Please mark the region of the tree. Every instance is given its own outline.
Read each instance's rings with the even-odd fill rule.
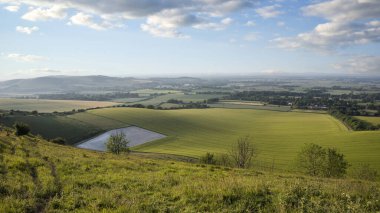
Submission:
[[[108,140],[107,144],[106,142],[107,150],[115,154],[119,154],[123,152],[129,152],[129,142],[127,139],[125,134],[121,131],[115,133],[113,133]]]
[[[234,164],[239,168],[248,168],[250,165],[253,158],[254,157],[255,157],[257,153],[257,149],[251,144],[251,139],[249,136],[245,136],[238,139],[235,145],[231,148],[230,153],[230,155]]]
[[[20,136],[29,134],[30,130],[30,128],[27,124],[19,122],[18,122],[14,124],[14,127],[16,131],[15,134],[16,136]]]
[[[343,154],[339,153],[335,148],[327,148],[327,149],[315,144],[306,144],[302,149],[298,156],[299,166],[303,169],[306,174],[314,176],[333,177],[340,178],[344,176],[349,165],[345,159]]]
[[[325,176],[328,177],[333,177],[340,178],[344,176],[349,165],[347,161],[344,159],[344,155],[339,153],[338,152],[335,148],[328,148],[327,151],[327,159],[325,171]]]
[[[326,154],[325,150],[321,146],[314,144],[306,144],[302,149],[298,156],[299,165],[301,169],[303,169],[306,174],[314,176],[320,176],[323,174],[324,170],[324,166],[326,159]]]

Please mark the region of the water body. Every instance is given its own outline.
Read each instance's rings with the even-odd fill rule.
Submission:
[[[100,151],[106,151],[106,143],[112,134],[119,132],[123,132],[126,136],[126,137],[129,141],[129,146],[131,147],[146,143],[151,141],[160,139],[166,137],[165,135],[154,132],[141,128],[135,126],[131,126],[131,127],[116,129],[108,131],[98,136],[84,141],[75,146],[81,148]]]

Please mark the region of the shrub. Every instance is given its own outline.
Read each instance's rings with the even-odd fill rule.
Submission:
[[[214,154],[207,152],[205,155],[200,158],[200,162],[206,164],[216,164],[216,161],[214,157]]]
[[[16,136],[20,136],[29,134],[30,130],[30,128],[27,124],[19,122],[18,122],[14,124],[14,127],[16,131],[15,134]]]
[[[373,169],[369,164],[360,164],[358,167],[354,172],[354,177],[360,179],[364,180],[375,181],[379,176],[377,170]]]
[[[65,139],[61,137],[57,137],[57,138],[51,140],[52,143],[61,144],[62,145],[66,144],[66,140]]]
[[[119,131],[121,132],[117,132],[111,135],[106,145],[107,146],[107,150],[115,154],[119,154],[123,152],[129,152],[129,145],[128,147],[129,142],[126,138],[126,136],[123,132]]]

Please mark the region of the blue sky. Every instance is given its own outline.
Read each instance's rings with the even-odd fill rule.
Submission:
[[[99,75],[144,77],[151,76],[217,76],[271,74],[310,74],[380,75],[380,0],[338,0],[316,1],[277,0],[271,1],[247,0],[72,0],[0,0],[0,80],[51,75]]]

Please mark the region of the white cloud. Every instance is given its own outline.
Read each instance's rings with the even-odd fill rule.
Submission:
[[[23,18],[23,19],[31,21],[44,21],[52,19],[64,19],[66,16],[65,7],[59,6],[60,5],[56,5],[49,8],[43,8],[39,7],[37,8],[33,8],[21,17]]]
[[[270,18],[274,18],[284,13],[278,9],[282,6],[276,4],[276,5],[267,6],[260,8],[259,8],[255,10],[257,14],[263,18],[267,19]]]
[[[126,21],[130,19],[146,19],[146,23],[141,25],[141,29],[157,36],[174,37],[187,37],[180,32],[180,28],[185,27],[196,27],[202,29],[223,29],[230,24],[231,19],[225,18],[231,13],[253,7],[258,0],[157,0],[153,1],[149,0],[67,0],[16,0],[12,1],[8,0],[0,0],[0,2],[24,4],[32,8],[21,18],[32,21],[58,19],[65,19],[67,11],[74,10],[81,14],[72,16],[69,24],[77,24],[90,27],[98,30],[120,25],[120,21]]]
[[[233,19],[228,17],[221,20],[219,21],[221,22],[211,22],[203,21],[202,23],[196,24],[193,26],[195,29],[199,29],[203,30],[207,29],[216,30],[223,30],[233,23]]]
[[[294,49],[301,48],[312,49],[320,51],[330,51],[354,45],[380,42],[380,1],[374,0],[333,0],[315,4],[303,8],[305,15],[322,17],[329,21],[323,24],[319,24],[310,32],[301,33],[294,37],[281,37],[274,40],[280,48]]]
[[[340,70],[351,73],[363,73],[374,74],[372,73],[380,74],[380,56],[357,56],[359,57],[354,57],[342,63],[336,64],[333,67],[338,70]]]
[[[24,54],[12,53],[7,55],[7,58],[20,62],[35,62],[47,60],[48,59],[42,56],[32,55]]]
[[[16,28],[16,32],[17,31],[21,33],[28,34],[32,34],[32,33],[37,31],[40,29],[36,26],[30,27],[17,26]]]
[[[4,7],[4,9],[10,12],[17,12],[20,8],[20,6],[18,5],[11,5]]]
[[[256,26],[256,23],[253,21],[247,21],[245,25],[246,26],[251,27]]]
[[[74,25],[85,26],[95,30],[103,30],[115,27],[120,25],[111,24],[110,22],[104,21],[101,23],[97,23],[93,21],[93,16],[88,14],[85,14],[81,12],[78,13],[70,18],[70,22],[68,22],[68,25]]]

